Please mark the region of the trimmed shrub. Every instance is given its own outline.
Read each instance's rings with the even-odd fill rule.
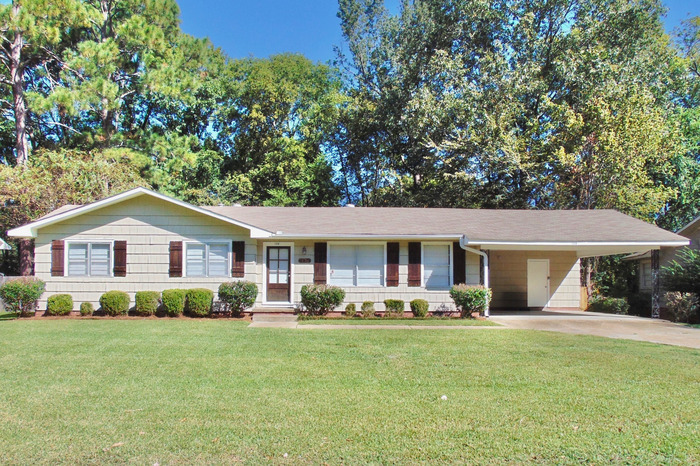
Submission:
[[[99,298],[100,306],[106,315],[113,316],[125,315],[128,313],[130,300],[129,296],[126,292],[113,290],[105,293]]]
[[[362,317],[365,318],[369,318],[374,316],[375,312],[374,303],[370,301],[366,301],[362,303],[361,308]]]
[[[81,316],[89,316],[93,314],[94,310],[92,303],[88,302],[83,302],[80,307],[80,312]]]
[[[604,297],[600,296],[590,300],[587,311],[615,314],[627,315],[629,311],[630,306],[625,298]]]
[[[73,300],[71,295],[67,294],[57,294],[49,297],[47,301],[47,309],[46,314],[53,316],[64,316],[69,314],[73,309]]]
[[[404,300],[392,299],[384,300],[385,312],[384,317],[399,317],[403,316],[405,304]]]
[[[225,306],[225,310],[235,317],[240,317],[245,310],[253,306],[258,294],[258,289],[255,283],[248,281],[236,281],[234,282],[223,283],[219,286],[218,293],[219,298]]]
[[[208,289],[200,288],[194,288],[185,291],[186,298],[185,301],[185,312],[189,315],[195,317],[205,317],[210,315],[212,308],[214,292]]]
[[[164,310],[167,315],[171,317],[177,317],[183,314],[185,308],[186,292],[182,289],[167,289],[162,292],[162,296],[161,298]]]
[[[160,302],[160,293],[155,291],[140,291],[135,293],[135,311],[137,315],[144,316],[149,316],[153,315],[157,312]]]
[[[335,286],[327,285],[304,285],[301,290],[301,301],[307,314],[312,315],[325,315],[342,303],[345,297],[345,293],[343,289]]]
[[[45,290],[45,283],[42,281],[33,277],[24,277],[9,281],[0,286],[0,298],[3,301],[6,312],[18,313],[22,316],[27,316],[32,315],[36,309],[38,300]]]
[[[356,314],[356,306],[354,303],[350,303],[346,305],[345,310],[345,315],[348,317],[354,317]]]
[[[410,302],[410,307],[414,317],[421,318],[426,317],[429,308],[429,304],[426,300],[422,299],[415,299]]]
[[[453,285],[450,291],[450,295],[459,311],[462,318],[471,317],[472,313],[477,312],[482,315],[487,308],[491,300],[492,294],[491,290],[482,286],[471,286],[464,284]]]
[[[666,292],[665,297],[666,305],[668,309],[671,320],[678,322],[691,323],[696,322],[699,316],[700,309],[698,297],[693,293],[675,292]]]

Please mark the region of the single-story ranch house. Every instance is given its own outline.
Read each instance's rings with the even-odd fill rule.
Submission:
[[[426,299],[432,309],[452,303],[448,292],[453,283],[484,284],[493,289],[492,308],[507,309],[548,308],[579,308],[581,297],[579,258],[686,246],[688,239],[612,210],[503,210],[424,208],[195,206],[143,188],[137,188],[90,204],[65,206],[33,222],[9,231],[9,237],[35,238],[35,275],[46,282],[46,292],[39,304],[45,310],[46,298],[55,293],[71,293],[75,303],[90,302],[97,306],[100,295],[109,290],[123,290],[133,296],[136,291],[204,287],[216,290],[221,282],[244,279],[255,282],[259,289],[256,307],[291,308],[300,301],[300,289],[304,284],[323,283],[340,286],[346,291],[346,303],[373,301],[381,312],[384,299]]]

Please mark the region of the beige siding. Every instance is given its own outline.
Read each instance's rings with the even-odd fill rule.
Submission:
[[[56,293],[67,293],[72,294],[76,308],[83,302],[91,302],[97,308],[100,295],[106,291],[115,289],[128,292],[133,300],[135,292],[141,290],[161,291],[168,288],[188,288],[201,287],[216,290],[221,282],[230,280],[224,277],[200,278],[170,278],[169,273],[169,241],[246,241],[246,279],[258,282],[256,270],[256,242],[250,239],[247,230],[188,210],[154,198],[142,196],[72,219],[40,229],[35,248],[35,274],[47,283],[47,289],[40,303],[40,309],[45,309],[46,297]],[[51,240],[127,240],[127,277],[51,277]]]
[[[490,285],[493,290],[493,297],[492,308],[497,309],[521,309],[527,307],[527,259],[550,259],[550,296],[549,307],[556,308],[578,308],[580,304],[580,272],[578,258],[574,252],[507,251],[490,251]]]

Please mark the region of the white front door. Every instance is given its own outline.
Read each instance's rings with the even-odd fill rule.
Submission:
[[[547,306],[550,298],[549,291],[549,259],[528,259],[527,266],[527,306],[541,308]]]

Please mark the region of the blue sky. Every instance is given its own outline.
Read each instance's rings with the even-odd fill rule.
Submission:
[[[337,0],[178,0],[181,10],[182,29],[187,33],[199,37],[209,37],[215,45],[222,48],[230,57],[239,58],[248,56],[263,57],[282,52],[299,52],[315,61],[327,62],[335,57],[333,45],[341,45],[342,39],[337,14]],[[669,9],[665,27],[670,31],[689,15],[700,15],[700,3],[696,0],[667,0],[664,2]],[[386,4],[394,11],[398,8],[399,0],[387,0]]]

